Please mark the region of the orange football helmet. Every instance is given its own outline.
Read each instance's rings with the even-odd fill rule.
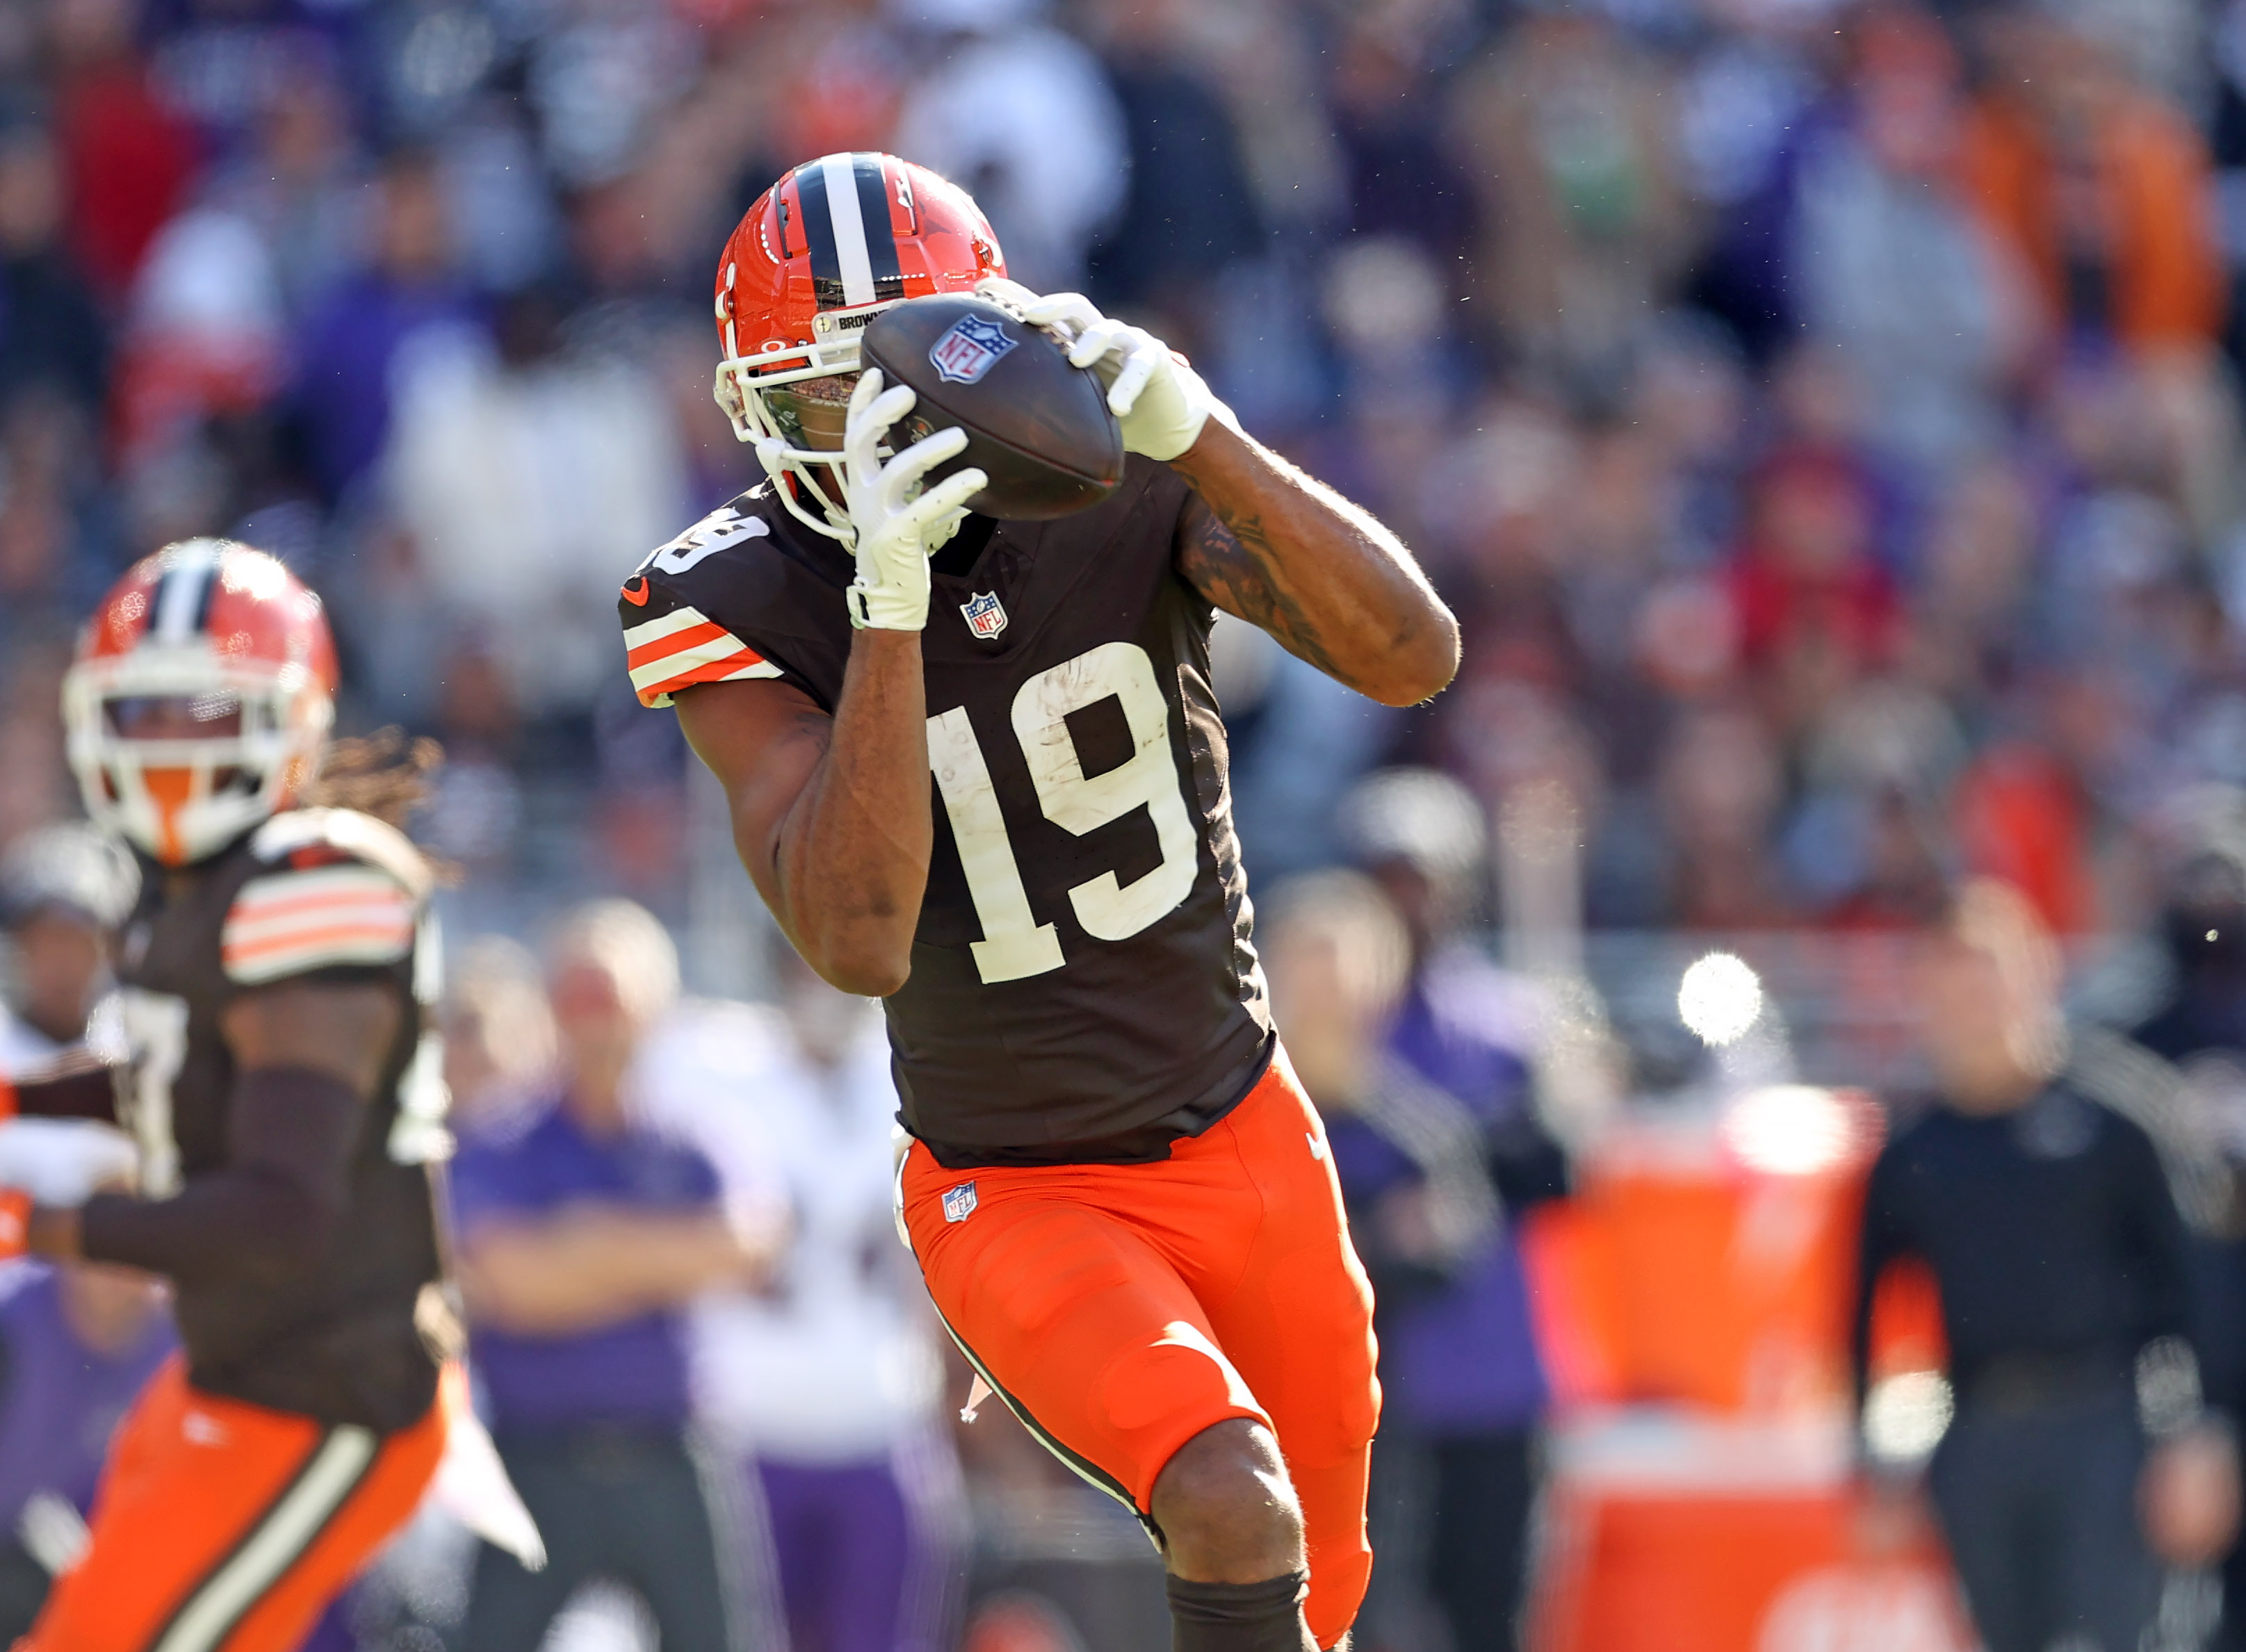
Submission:
[[[809,482],[807,465],[839,465],[841,452],[807,445],[802,415],[806,402],[840,399],[791,393],[786,387],[859,372],[859,335],[875,315],[908,298],[943,292],[970,292],[983,279],[1005,275],[1004,259],[988,221],[966,192],[928,169],[883,153],[830,153],[795,167],[751,206],[725,246],[715,279],[715,314],[722,350],[714,394],[741,441],[752,443],[784,505],[809,527],[834,538],[847,535],[847,517]],[[825,506],[823,521],[807,507],[806,496]]]
[[[62,690],[68,753],[91,818],[169,867],[189,864],[213,854],[292,802],[314,772],[331,721],[338,672],[333,641],[318,597],[271,556],[232,541],[202,538],[175,543],[140,561],[111,589],[85,630]]]

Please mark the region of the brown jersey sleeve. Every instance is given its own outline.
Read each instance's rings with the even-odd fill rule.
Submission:
[[[247,1071],[235,1082],[229,1129],[229,1165],[221,1172],[192,1180],[175,1197],[156,1201],[115,1194],[98,1194],[83,1208],[82,1247],[89,1260],[129,1265],[189,1282],[214,1276],[282,1281],[317,1265],[346,1207],[351,1160],[365,1110],[365,1100],[342,1079],[303,1067],[282,1067]]]
[[[770,605],[756,563],[775,546],[772,523],[759,510],[763,489],[732,501],[650,555],[621,588],[617,605],[632,686],[643,706],[666,708],[678,690],[706,683],[778,678],[813,690],[769,633]]]

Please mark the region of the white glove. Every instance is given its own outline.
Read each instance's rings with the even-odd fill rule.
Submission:
[[[78,1206],[106,1184],[132,1183],[137,1176],[138,1152],[133,1139],[113,1127],[88,1120],[17,1118],[0,1122],[0,1186],[26,1192],[37,1204],[53,1207]]]
[[[1199,438],[1210,416],[1237,432],[1238,419],[1183,358],[1143,329],[1106,318],[1083,295],[1070,293],[1040,296],[1005,278],[989,278],[977,285],[977,294],[1018,313],[1025,323],[1051,330],[1068,345],[1071,364],[1093,371],[1107,387],[1107,403],[1120,422],[1125,451],[1166,462],[1187,452]]]
[[[884,390],[882,373],[870,367],[861,373],[848,404],[841,471],[846,506],[854,530],[857,576],[847,595],[852,623],[861,629],[915,631],[924,629],[930,597],[929,554],[949,540],[966,513],[965,501],[988,484],[985,472],[970,466],[922,493],[921,484],[929,469],[958,454],[967,445],[967,434],[956,427],[931,434],[882,462],[878,451],[884,434],[915,405],[915,391],[903,384]]]

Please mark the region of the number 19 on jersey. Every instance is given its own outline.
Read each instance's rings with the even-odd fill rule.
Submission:
[[[1191,893],[1197,873],[1197,834],[1180,784],[1171,746],[1169,711],[1151,656],[1135,643],[1107,642],[1024,681],[1011,704],[1011,723],[1045,818],[1080,836],[1144,806],[1155,830],[1161,860],[1156,867],[1124,885],[1112,870],[1073,887],[1068,892],[1072,910],[1086,933],[1105,941],[1127,940],[1174,909]],[[985,937],[970,947],[981,981],[989,985],[1059,969],[1065,962],[1054,923],[1036,921],[986,761],[963,706],[929,718],[928,737],[932,772],[956,840],[971,899]],[[1098,776],[1086,776],[1065,720],[1071,714],[1112,697],[1120,703],[1133,740],[1132,756]]]

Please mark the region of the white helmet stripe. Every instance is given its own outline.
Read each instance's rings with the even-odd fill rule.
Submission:
[[[876,295],[871,257],[856,185],[854,154],[843,153],[826,156],[820,163],[824,178],[826,202],[832,224],[845,307],[875,303]]]
[[[153,596],[152,618],[146,636],[164,642],[187,642],[201,631],[207,618],[219,560],[219,547],[213,541],[191,541],[174,549],[173,563],[161,578]]]

